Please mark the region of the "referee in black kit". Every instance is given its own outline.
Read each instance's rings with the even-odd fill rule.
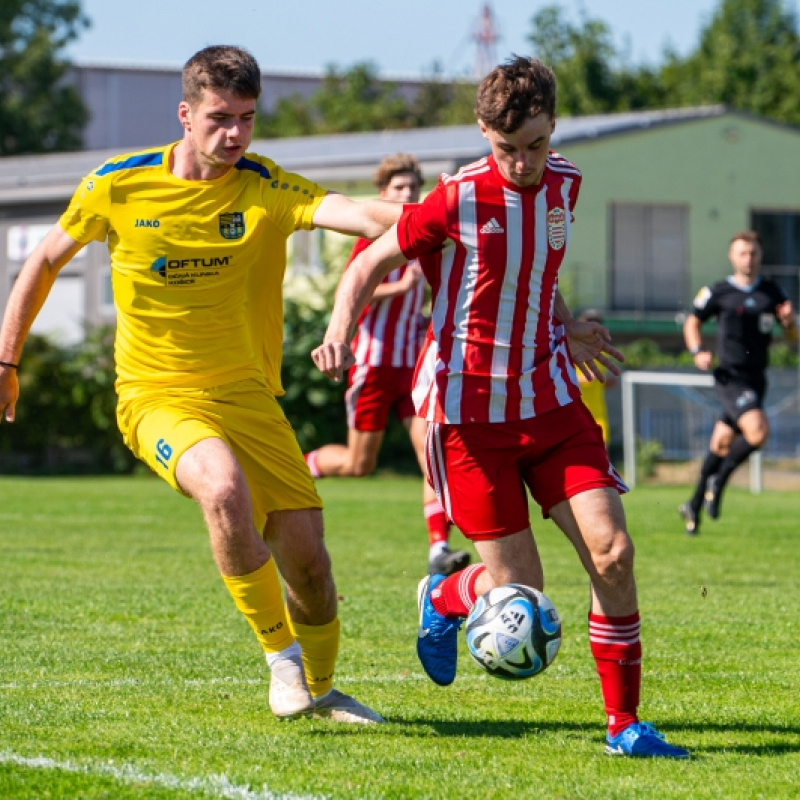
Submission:
[[[722,406],[722,412],[713,429],[709,446],[693,496],[678,508],[688,535],[698,535],[701,506],[712,520],[719,516],[722,492],[732,472],[765,443],[769,435],[769,424],[762,406],[767,387],[766,374],[773,328],[776,322],[782,326],[788,339],[795,342],[798,336],[794,309],[785,292],[774,282],[759,275],[762,258],[761,239],[755,231],[742,231],[732,237],[728,253],[733,272],[729,277],[699,291],[694,300],[692,313],[688,315],[683,329],[686,346],[699,369],[706,371],[712,368],[713,352],[703,349],[700,330],[703,323],[716,316],[718,326],[717,347],[718,364],[713,371],[716,394]]]

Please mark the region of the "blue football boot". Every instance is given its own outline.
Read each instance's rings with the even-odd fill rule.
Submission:
[[[442,686],[450,685],[455,680],[457,663],[457,634],[463,622],[462,618],[448,618],[439,613],[433,606],[430,600],[431,591],[445,579],[445,575],[439,574],[425,577],[420,581],[418,589],[419,623],[417,645],[417,654],[426,673],[434,682]]]
[[[687,750],[666,743],[664,735],[657,730],[651,723],[637,721],[624,729],[614,737],[607,736],[605,750],[606,754],[648,758],[660,758],[687,759],[691,756]]]

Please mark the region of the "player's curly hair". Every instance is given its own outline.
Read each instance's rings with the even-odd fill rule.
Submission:
[[[551,119],[555,117],[556,103],[556,79],[552,70],[537,59],[514,55],[510,60],[494,69],[479,85],[475,110],[477,117],[488,127],[506,134],[512,133],[520,128],[527,119],[544,112]]]
[[[261,72],[255,58],[247,51],[239,47],[223,45],[213,45],[200,50],[187,61],[182,72],[183,100],[191,105],[201,102],[203,90],[226,91],[241,99],[257,99],[261,92]]]
[[[412,173],[416,176],[420,187],[424,184],[424,180],[420,166],[417,160],[413,155],[405,153],[397,153],[385,157],[378,166],[373,177],[373,183],[380,190],[385,189],[396,175],[404,173]]]

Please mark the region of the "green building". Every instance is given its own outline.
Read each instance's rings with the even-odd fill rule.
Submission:
[[[744,228],[758,229],[764,240],[764,273],[779,280],[798,305],[800,254],[800,130],[717,106],[558,119],[552,146],[577,164],[584,176],[572,239],[562,271],[561,288],[573,309],[590,306],[602,311],[618,342],[646,334],[669,346],[680,347],[680,324],[694,294],[704,284],[728,275],[727,248],[731,235]],[[370,180],[376,164],[384,155],[402,151],[417,155],[430,187],[441,172],[451,173],[489,152],[476,124],[454,127],[255,141],[251,149],[271,157],[281,166],[355,197],[375,196]],[[79,179],[117,151],[101,151],[0,158],[0,255],[0,307],[4,307],[8,292],[28,252],[64,209]],[[114,321],[106,247],[93,242],[61,274],[34,330],[82,336],[83,325]],[[349,243],[334,241],[336,248],[319,232],[300,232],[290,239],[290,275],[317,274],[331,268]]]

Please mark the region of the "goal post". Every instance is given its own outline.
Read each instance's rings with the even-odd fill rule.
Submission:
[[[632,370],[622,373],[621,389],[623,436],[624,478],[629,487],[633,488],[636,483],[636,469],[638,421],[637,387],[646,385],[655,386],[711,389],[715,385],[712,374],[702,373],[644,371]],[[760,451],[756,451],[749,458],[750,474],[750,488],[753,493],[759,493],[762,489],[762,459]]]

